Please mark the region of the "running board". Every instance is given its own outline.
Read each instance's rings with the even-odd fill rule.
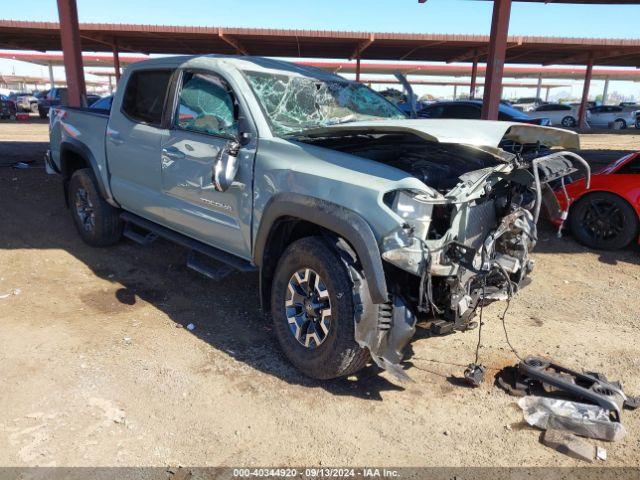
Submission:
[[[127,237],[142,245],[150,245],[158,236],[189,249],[187,264],[188,267],[214,280],[219,280],[225,277],[234,270],[242,272],[251,272],[256,271],[256,267],[246,260],[186,236],[129,212],[122,212],[120,218],[128,224],[134,225],[149,232],[145,234],[138,233],[127,225],[123,233]],[[203,255],[224,264],[225,265],[216,268],[200,262],[196,257],[196,253]]]

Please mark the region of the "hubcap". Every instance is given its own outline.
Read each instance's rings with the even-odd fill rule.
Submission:
[[[581,223],[582,229],[588,236],[597,241],[606,241],[614,239],[624,230],[624,217],[621,210],[615,203],[604,200],[591,200],[589,204]]]
[[[298,342],[307,348],[314,349],[325,341],[331,325],[331,303],[328,290],[320,276],[314,270],[307,268],[295,272],[289,280],[287,294],[285,300],[285,310],[291,332]]]
[[[95,224],[95,214],[93,205],[88,196],[87,192],[84,188],[80,188],[76,191],[75,198],[75,211],[84,229],[89,232],[93,231]]]

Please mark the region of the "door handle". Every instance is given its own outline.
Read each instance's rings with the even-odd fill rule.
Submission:
[[[174,147],[170,147],[168,148],[163,148],[162,151],[162,155],[174,160],[183,159],[186,157],[185,153]]]

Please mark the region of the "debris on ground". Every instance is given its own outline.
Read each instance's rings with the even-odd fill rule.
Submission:
[[[20,294],[22,289],[16,288],[14,289],[13,289],[9,292],[5,294],[0,295],[0,299],[4,299],[8,298],[12,296],[16,296]]]
[[[605,448],[598,446],[596,448],[596,457],[598,460],[605,461],[607,460],[607,452]]]
[[[595,447],[588,442],[571,433],[553,428],[546,430],[542,438],[542,443],[545,445],[571,457],[589,462],[593,462]]]
[[[608,411],[599,406],[546,397],[526,396],[518,400],[518,405],[522,408],[525,420],[528,424],[544,430],[551,429],[556,429],[591,438],[609,441],[618,441],[626,435],[626,430],[622,424],[610,420]]]
[[[473,363],[473,364],[468,365],[467,369],[464,372],[464,378],[467,384],[473,387],[479,387],[483,382],[486,369],[486,366]]]
[[[196,328],[194,324],[193,323],[189,323],[186,328],[190,331],[192,331]]]

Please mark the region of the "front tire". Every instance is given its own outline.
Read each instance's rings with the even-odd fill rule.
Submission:
[[[638,235],[638,216],[632,207],[621,197],[615,194],[607,192],[595,192],[584,196],[572,207],[569,221],[569,225],[574,238],[588,247],[605,250],[613,250],[625,247]]]
[[[91,169],[85,168],[75,171],[70,179],[68,193],[68,201],[78,233],[87,244],[98,247],[113,245],[121,239],[123,225],[119,215],[120,211],[106,202],[99,192],[97,182]]]
[[[571,116],[567,116],[563,118],[561,122],[562,126],[572,128],[570,127],[574,127],[578,124],[575,118]]]
[[[271,304],[274,329],[282,350],[293,365],[309,377],[324,380],[349,375],[363,368],[369,359],[368,350],[360,347],[354,339],[354,305],[352,292],[353,286],[346,267],[336,250],[319,237],[306,237],[289,245],[279,260],[273,280]]]
[[[627,124],[625,120],[621,119],[618,119],[613,122],[612,127],[615,130],[623,130],[627,128]]]

